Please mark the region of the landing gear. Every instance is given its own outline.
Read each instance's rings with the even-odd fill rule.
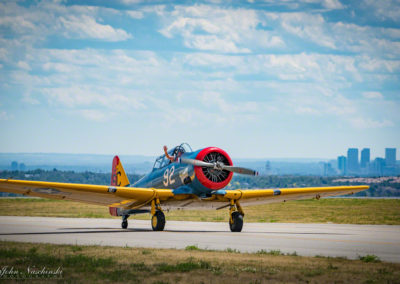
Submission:
[[[235,200],[231,200],[230,203],[230,217],[229,222],[230,230],[233,232],[241,232],[243,225],[243,221],[244,213],[241,206],[240,206],[239,202]]]
[[[159,199],[158,199],[151,201],[151,212],[152,216],[151,223],[153,231],[163,231],[166,223],[165,216],[161,208]]]
[[[151,221],[152,225],[152,229],[155,231],[163,231],[165,226],[165,224],[166,222],[164,213],[161,211],[156,211],[155,215],[152,216],[152,220]]]
[[[121,226],[123,229],[127,229],[128,227],[128,220],[127,220],[129,216],[130,215],[123,215],[122,220]]]
[[[233,232],[241,232],[243,225],[243,215],[242,215],[238,212],[233,212],[230,219],[229,224],[230,226],[230,230]]]

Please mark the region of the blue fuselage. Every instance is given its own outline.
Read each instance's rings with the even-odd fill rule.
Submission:
[[[158,168],[154,167],[152,171],[134,184],[133,185],[134,187],[157,188],[173,189],[175,194],[194,194],[198,196],[207,196],[212,190],[201,184],[195,174],[194,166],[181,163],[177,161],[173,162],[168,161],[168,162]],[[202,149],[196,151],[183,153],[181,158],[195,159],[198,154]]]

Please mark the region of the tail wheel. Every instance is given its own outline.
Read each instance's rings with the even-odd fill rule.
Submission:
[[[165,216],[163,212],[161,211],[156,211],[156,212],[152,217],[151,224],[152,222],[152,227],[153,231],[163,231],[165,226],[166,221],[165,220]]]
[[[123,229],[127,229],[128,225],[128,221],[126,220],[124,221],[122,221],[121,226]]]
[[[229,223],[230,227],[230,230],[233,232],[241,232],[243,225],[243,214],[242,216],[238,211],[232,213]]]
[[[121,226],[123,229],[127,229],[128,227],[128,219],[130,215],[123,215],[122,217],[122,221]]]

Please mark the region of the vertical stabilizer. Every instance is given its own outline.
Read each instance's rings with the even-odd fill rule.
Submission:
[[[116,186],[121,186],[125,187],[130,185],[130,183],[122,165],[118,156],[115,156],[113,160],[112,166],[111,179],[111,185]]]

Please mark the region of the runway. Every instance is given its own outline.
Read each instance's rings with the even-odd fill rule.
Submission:
[[[279,250],[284,253],[295,253],[305,256],[314,256],[318,255],[356,259],[360,256],[370,254],[377,255],[381,260],[400,263],[400,226],[380,225],[317,224],[277,223],[245,223],[241,233],[231,233],[227,223],[197,222],[167,221],[164,232],[153,232],[149,221],[130,219],[128,230],[120,229],[120,220],[114,219],[60,218],[34,217],[22,217],[0,216],[0,239],[10,241],[44,243],[113,246],[146,247],[159,248],[175,248],[182,249],[189,245],[195,245],[203,249],[209,249],[224,250],[228,248],[234,249],[244,252],[256,252],[260,250]]]

